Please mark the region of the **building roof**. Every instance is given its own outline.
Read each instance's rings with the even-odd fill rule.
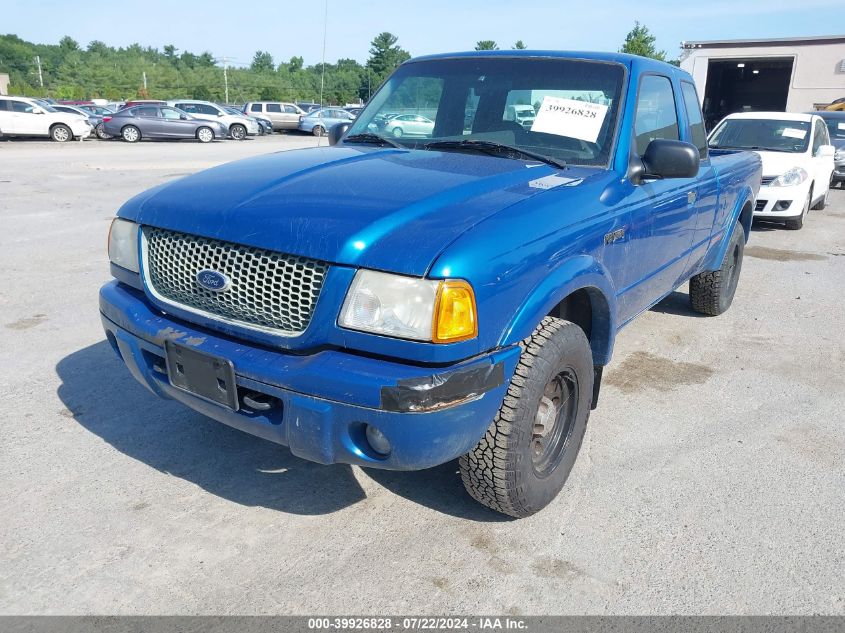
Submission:
[[[681,47],[685,49],[710,48],[736,48],[760,46],[791,46],[803,44],[828,44],[845,43],[845,35],[827,35],[823,36],[816,36],[781,38],[753,39],[721,40],[699,41],[685,41],[681,43]]]

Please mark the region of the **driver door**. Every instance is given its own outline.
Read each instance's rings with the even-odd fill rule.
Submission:
[[[816,119],[813,126],[812,159],[813,178],[815,183],[813,198],[818,199],[828,191],[834,166],[834,159],[830,156],[824,157],[820,156],[820,150],[822,146],[830,145],[829,133],[827,127],[821,119]]]
[[[36,114],[36,110],[41,110],[36,106],[25,101],[11,100],[11,121],[10,132],[15,134],[24,135],[48,135],[49,129],[46,123],[46,114]]]
[[[162,135],[171,138],[188,138],[193,137],[197,127],[196,122],[188,119],[182,120],[183,113],[178,110],[168,107],[160,107]]]

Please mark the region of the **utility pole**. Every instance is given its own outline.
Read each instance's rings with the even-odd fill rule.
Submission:
[[[228,86],[227,63],[227,57],[224,57],[223,60],[224,87],[225,93],[225,101],[228,106],[229,103],[229,90]]]
[[[39,55],[37,55],[35,59],[37,64],[38,70],[39,80],[40,86],[43,92],[44,85],[43,80],[42,69]]]
[[[147,91],[147,80],[146,73],[144,70],[142,73],[144,90],[145,94]]]

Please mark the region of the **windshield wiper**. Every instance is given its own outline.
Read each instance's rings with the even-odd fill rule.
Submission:
[[[503,156],[515,159],[519,156],[546,163],[561,169],[566,167],[565,161],[520,148],[494,142],[481,140],[468,140],[435,141],[427,143],[422,147],[429,150],[440,149],[449,149],[477,151],[497,156]]]
[[[359,133],[347,137],[343,139],[343,142],[376,144],[382,146],[389,146],[400,149],[405,149],[402,145],[388,138],[372,133]]]

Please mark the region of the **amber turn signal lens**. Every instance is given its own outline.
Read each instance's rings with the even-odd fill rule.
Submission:
[[[470,285],[464,281],[445,281],[440,284],[437,295],[435,306],[432,339],[436,343],[449,343],[469,339],[477,336],[478,327],[474,294]]]

